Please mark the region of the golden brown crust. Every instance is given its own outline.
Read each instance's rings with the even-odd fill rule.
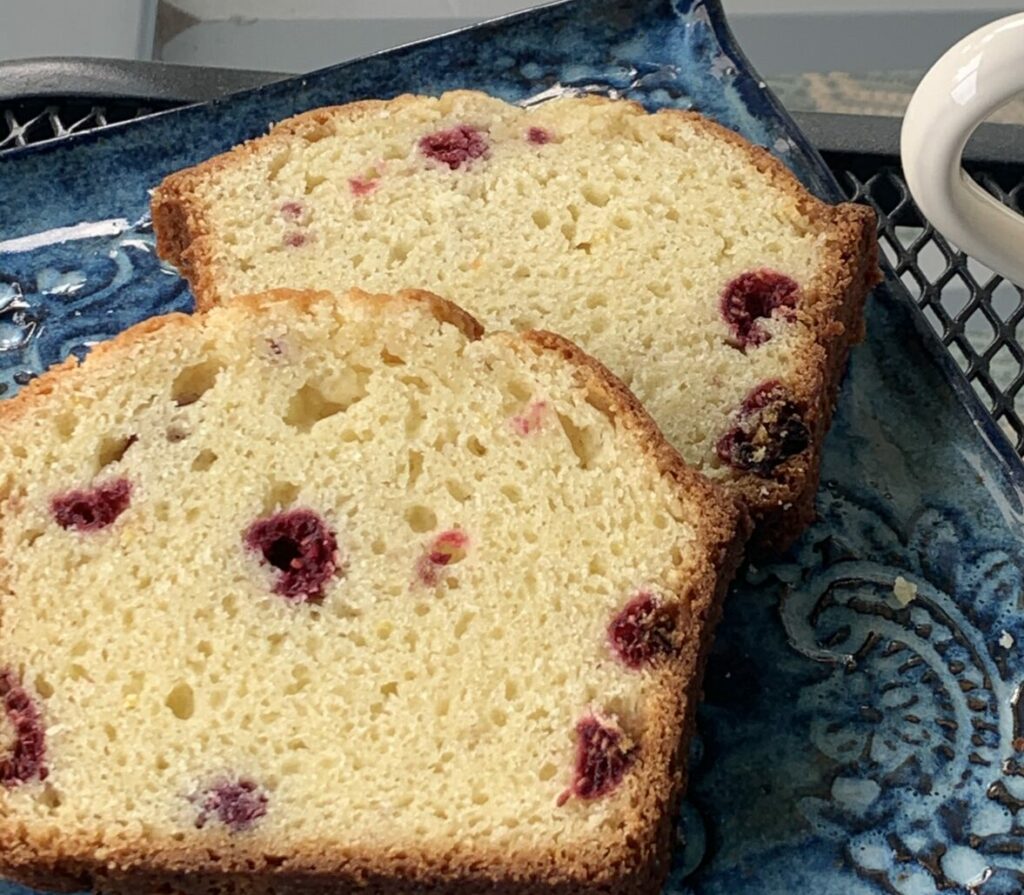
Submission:
[[[4,814],[0,799],[0,873],[35,887],[73,891],[89,888],[125,893],[152,890],[198,893],[329,892],[397,893],[431,891],[468,894],[486,890],[513,895],[593,892],[654,895],[667,873],[672,824],[678,799],[685,785],[685,749],[693,730],[704,665],[729,583],[739,563],[750,526],[746,515],[725,492],[685,465],[636,398],[606,368],[563,337],[533,331],[520,337],[500,334],[491,337],[521,344],[524,350],[556,352],[573,366],[589,400],[635,440],[639,454],[648,458],[697,516],[689,520],[703,549],[677,598],[687,607],[688,632],[678,653],[655,669],[660,684],[641,743],[641,758],[631,775],[631,793],[637,806],[615,839],[586,851],[531,852],[473,848],[462,843],[391,850],[327,848],[316,843],[283,855],[230,835],[204,832],[202,847],[161,839],[109,842],[100,829],[91,838],[67,838],[54,831],[34,830]],[[167,328],[202,326],[205,314],[192,316],[170,315],[137,325],[96,349],[82,365],[69,361],[41,376],[19,396],[0,406],[0,426],[106,363],[116,363]],[[426,306],[437,320],[457,326],[469,339],[481,339],[484,330],[469,314],[430,292],[410,291],[391,296],[351,291],[348,299],[378,303],[414,302]],[[257,314],[276,303],[289,301],[300,315],[318,302],[337,300],[331,293],[275,290],[238,299],[247,312]]]
[[[735,473],[728,484],[746,503],[755,521],[754,547],[763,554],[787,548],[813,518],[823,439],[830,422],[840,380],[851,346],[863,338],[863,307],[867,291],[880,281],[873,211],[863,206],[845,204],[833,207],[810,195],[785,165],[761,147],[753,146],[733,131],[691,111],[662,110],[654,114],[665,121],[682,120],[739,149],[782,192],[790,196],[799,209],[827,235],[827,260],[818,277],[803,288],[804,298],[799,317],[813,337],[802,351],[799,379],[785,383],[805,410],[811,441],[808,449],[779,466],[768,479],[752,473]],[[191,283],[199,308],[208,308],[229,298],[220,294],[214,278],[202,203],[193,197],[195,185],[213,173],[256,151],[281,142],[282,147],[296,136],[315,140],[337,116],[351,119],[389,107],[409,105],[424,98],[404,94],[388,102],[373,100],[311,110],[281,122],[265,137],[246,143],[195,167],[168,177],[154,193],[153,212],[160,255],[178,266]],[[624,101],[589,95],[578,100],[596,106]],[[441,100],[481,97],[474,91],[452,91]],[[640,104],[629,102],[636,115],[647,115]]]

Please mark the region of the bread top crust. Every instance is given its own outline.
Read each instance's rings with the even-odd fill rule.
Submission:
[[[868,290],[879,281],[873,211],[861,205],[830,206],[811,195],[776,157],[695,112],[667,109],[648,115],[637,103],[592,96],[555,100],[519,114],[542,115],[554,125],[579,109],[652,122],[652,129],[668,142],[672,134],[699,134],[740,154],[754,186],[771,190],[790,216],[820,240],[820,260],[809,279],[799,282],[802,298],[791,316],[801,331],[789,341],[789,360],[767,364],[801,410],[810,441],[805,449],[781,461],[767,474],[723,468],[713,445],[728,430],[729,418],[714,421],[715,433],[696,439],[679,415],[703,413],[670,395],[673,385],[658,378],[672,374],[648,362],[627,370],[629,361],[606,351],[604,336],[590,337],[581,314],[578,326],[571,320],[533,320],[535,326],[565,333],[608,364],[627,380],[689,462],[728,485],[747,505],[758,523],[757,540],[779,549],[795,537],[810,517],[820,460],[821,443],[829,423],[839,379],[849,348],[863,337],[863,304]],[[436,118],[437,126],[509,108],[502,103],[476,91],[453,91],[438,98],[404,95],[389,101],[372,100],[313,110],[280,122],[267,134],[197,166],[168,177],[154,193],[153,212],[160,255],[177,265],[188,278],[201,308],[229,300],[231,287],[222,265],[216,209],[205,198],[218,179],[250,163],[283,152],[298,139],[314,146],[346,122],[367,127],[406,115],[422,117],[425,131]],[[350,273],[353,284],[370,275],[375,283],[388,283],[387,275],[363,267]],[[646,273],[641,265],[634,281],[625,280],[612,288],[640,287]],[[453,297],[475,312],[474,299],[453,286]],[[674,375],[699,383],[700,375],[676,365]],[[591,300],[592,280],[580,286],[578,300]],[[434,286],[430,280],[409,284],[403,272],[396,284]],[[642,358],[643,346],[629,342],[627,351]],[[656,330],[665,331],[671,320],[658,318]],[[737,409],[743,401],[738,392],[730,400]],[[637,291],[637,302],[647,301],[646,293]],[[612,305],[633,298],[617,295]],[[516,318],[518,310],[510,307],[506,316]],[[717,307],[718,297],[711,294],[708,303]],[[759,384],[752,380],[745,387],[752,390]],[[619,319],[609,333],[622,328]]]
[[[613,423],[618,434],[633,443],[638,462],[653,467],[686,508],[697,544],[688,558],[690,573],[676,595],[689,606],[690,627],[680,654],[659,668],[642,747],[650,760],[638,765],[629,792],[635,807],[625,813],[625,829],[595,838],[588,848],[553,843],[549,851],[481,847],[470,840],[395,849],[340,846],[311,840],[283,855],[264,839],[239,838],[215,828],[204,831],[199,843],[121,832],[111,835],[102,828],[68,837],[59,827],[26,820],[0,790],[1,871],[31,884],[79,888],[84,884],[111,884],[148,874],[267,875],[272,878],[334,877],[346,880],[403,880],[407,883],[495,880],[525,889],[572,883],[589,887],[620,886],[623,892],[648,887],[663,858],[663,833],[683,774],[677,747],[693,720],[701,663],[724,590],[736,566],[748,528],[745,516],[721,490],[684,464],[631,393],[602,366],[565,339],[542,331],[518,336],[500,333],[489,337],[523,355],[557,355],[571,368],[574,381]],[[72,359],[38,378],[13,399],[0,403],[0,427],[16,445],[22,428],[100,376],[129,369],[168,340],[232,325],[232,321],[275,314],[284,304],[295,318],[314,313],[319,306],[339,300],[330,294],[277,290],[267,294],[242,297],[229,307],[193,316],[173,315],[144,322],[96,348],[81,364]],[[480,324],[458,307],[428,292],[410,291],[395,295],[371,295],[355,290],[340,300],[381,309],[425,308],[440,324],[454,326],[469,342],[485,338]],[[17,469],[0,451],[0,535]],[[0,566],[0,590],[14,599],[9,571]]]

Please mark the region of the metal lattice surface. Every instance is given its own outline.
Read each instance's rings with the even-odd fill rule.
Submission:
[[[28,100],[5,106],[0,113],[0,150],[12,149],[144,116],[174,104],[160,103],[141,105],[136,102],[112,103],[98,105],[86,100],[78,102],[63,102],[59,105],[46,101]]]
[[[894,158],[824,153],[826,159],[850,199],[871,205],[878,214],[880,247],[885,256],[1018,452],[1024,456],[1024,352],[1016,333],[1024,318],[1024,292],[957,250],[920,217]],[[97,104],[84,100],[69,101],[22,101],[0,109],[0,151],[19,147],[135,118],[178,104],[167,100],[140,105],[137,101]],[[1017,211],[1024,211],[1024,169],[1007,165],[970,172],[985,189]]]
[[[1024,350],[1018,340],[1018,328],[1024,318],[1024,292],[955,248],[921,218],[897,165],[884,165],[871,170],[834,170],[851,200],[869,203],[879,216],[879,247],[992,414],[1020,453],[1024,455]],[[972,176],[993,195],[1018,212],[1024,210],[1024,176],[1008,169],[1001,171],[971,170]]]

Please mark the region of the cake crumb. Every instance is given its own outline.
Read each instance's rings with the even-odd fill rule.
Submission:
[[[916,584],[909,581],[902,576],[896,576],[893,586],[893,593],[897,601],[902,606],[907,606],[916,598],[918,589]]]
[[[1003,630],[998,642],[1000,646],[1007,650],[1011,649],[1015,643],[1013,636],[1005,630]]]

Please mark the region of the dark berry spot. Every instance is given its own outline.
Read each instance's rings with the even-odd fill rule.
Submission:
[[[361,177],[353,177],[348,180],[350,190],[354,196],[363,196],[371,193],[379,186],[379,181],[377,178]]]
[[[202,829],[212,817],[234,832],[241,832],[250,828],[267,813],[268,796],[255,782],[247,778],[239,778],[235,780],[224,778],[215,782],[201,793],[196,799],[199,805],[199,811],[196,821],[196,827]]]
[[[419,142],[419,149],[426,156],[447,165],[452,170],[458,169],[463,164],[487,155],[489,147],[486,137],[478,128],[468,125],[458,125],[449,129],[436,132],[422,137]]]
[[[99,530],[112,524],[130,505],[132,486],[127,479],[118,479],[89,489],[74,490],[54,497],[51,502],[51,510],[56,521],[62,528],[83,531]]]
[[[248,548],[260,554],[263,560],[278,571],[274,592],[292,602],[298,603],[321,600],[324,587],[340,567],[336,537],[319,515],[309,510],[298,509],[281,513],[258,520],[250,526],[245,535],[245,541]]]
[[[442,569],[452,564],[460,562],[465,556],[469,540],[468,536],[462,531],[457,529],[451,529],[440,534],[431,543],[417,563],[417,576],[421,583],[428,586],[436,586],[440,578],[440,573]]]
[[[304,213],[304,207],[302,203],[295,201],[286,201],[280,207],[280,213],[282,218],[287,221],[296,222],[300,220]]]
[[[574,777],[571,787],[559,796],[558,805],[562,804],[573,796],[586,800],[599,798],[613,791],[636,758],[637,748],[617,725],[601,721],[592,714],[577,722],[577,751]]]
[[[535,401],[522,413],[512,418],[512,428],[519,436],[526,436],[542,427],[545,419],[547,406],[545,401]]]
[[[284,244],[291,247],[300,247],[306,243],[309,237],[305,233],[298,231],[292,231],[285,234],[283,238]]]
[[[775,316],[790,319],[799,297],[799,287],[793,279],[780,273],[765,269],[742,274],[728,283],[723,292],[720,306],[722,314],[731,331],[736,347],[741,349],[762,344],[770,339],[770,333],[763,328],[761,321]]]
[[[552,141],[554,136],[550,131],[544,128],[534,126],[529,128],[527,134],[527,138],[530,143],[541,145],[546,144]]]
[[[48,771],[45,765],[45,734],[39,709],[22,685],[16,674],[10,669],[0,669],[0,698],[9,731],[9,746],[3,748],[7,738],[0,738],[0,786],[11,788],[35,778],[41,781],[46,779]]]
[[[810,434],[799,405],[793,400],[784,386],[776,380],[770,380],[756,387],[747,397],[734,417],[735,425],[719,439],[716,449],[719,457],[734,468],[767,477],[781,463],[805,450],[810,442]]]
[[[664,605],[650,593],[642,591],[635,595],[613,619],[608,630],[609,641],[615,653],[628,667],[636,669],[664,654],[673,652],[678,644],[678,634],[675,615],[669,606]]]

